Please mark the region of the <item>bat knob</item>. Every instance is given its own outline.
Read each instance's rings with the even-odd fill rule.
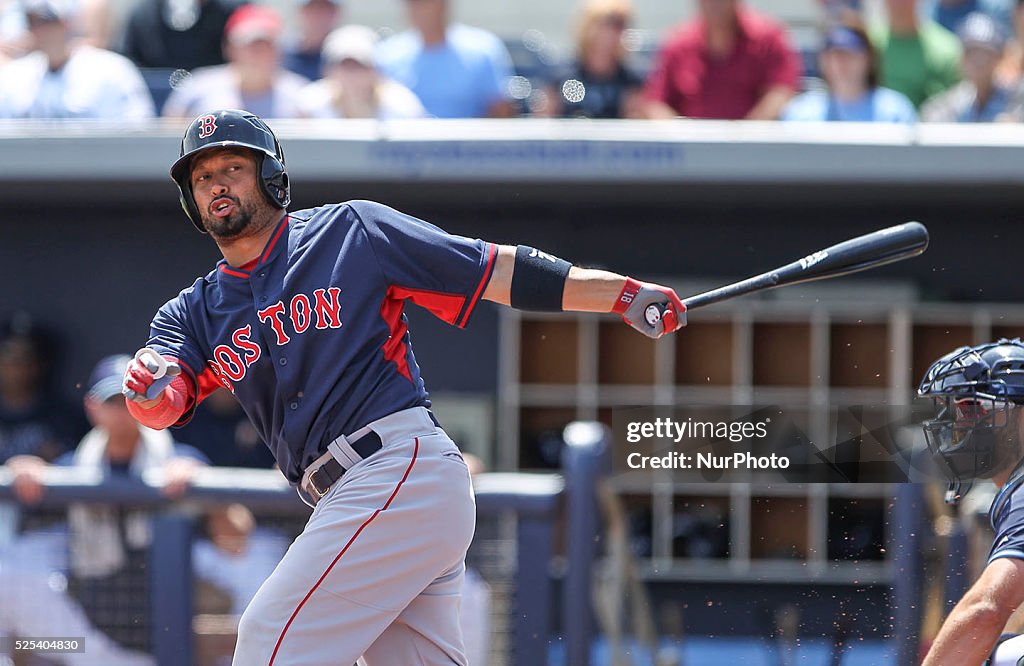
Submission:
[[[645,319],[648,324],[653,327],[657,325],[662,320],[662,309],[656,304],[651,304],[645,310]]]
[[[153,374],[154,380],[162,379],[167,373],[168,365],[166,360],[154,350],[149,348],[143,348],[136,353],[135,358],[143,363]]]

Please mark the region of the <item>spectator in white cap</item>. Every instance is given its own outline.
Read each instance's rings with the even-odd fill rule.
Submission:
[[[397,82],[382,76],[374,65],[374,53],[379,36],[371,29],[365,26],[351,25],[337,29],[329,35],[324,44],[324,78],[305,87],[300,94],[299,101],[303,116],[317,118],[374,118],[380,120],[423,117],[427,114],[420,101],[412,91]]]
[[[129,60],[113,52],[87,45],[74,37],[71,23],[76,7],[67,0],[24,0],[22,7],[31,39],[31,52],[11,62],[0,71],[0,118],[93,118],[117,120],[131,120],[148,118],[154,115],[152,99],[139,72]]]
[[[963,48],[963,57],[961,65],[963,80],[951,89],[928,100],[922,108],[922,119],[929,122],[992,122],[1011,118],[1007,115],[1014,103],[1015,88],[1000,81],[995,72],[1005,52],[1007,37],[1001,26],[989,16],[980,12],[969,15],[961,25],[957,33]]]
[[[220,108],[233,108],[244,109],[265,118],[294,118],[300,115],[297,101],[299,92],[308,80],[281,67],[280,41],[283,29],[283,22],[279,13],[268,7],[256,5],[246,5],[233,12],[225,27],[224,46],[227,64],[198,69],[168,97],[162,113],[168,117],[191,118],[205,111]]]
[[[297,15],[298,34],[296,39],[287,45],[283,63],[285,68],[310,80],[315,80],[324,76],[322,54],[326,38],[342,21],[343,8],[340,0],[300,0]]]

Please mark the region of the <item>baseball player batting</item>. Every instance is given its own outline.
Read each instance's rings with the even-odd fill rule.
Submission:
[[[150,339],[125,373],[124,389],[130,411],[144,425],[158,429],[187,423],[200,401],[221,385],[232,391],[275,456],[282,472],[314,509],[306,525],[241,617],[233,663],[239,666],[350,665],[362,656],[368,666],[466,664],[457,616],[464,557],[475,530],[475,506],[467,469],[458,449],[435,419],[410,343],[404,307],[410,300],[451,325],[465,327],[481,299],[527,310],[613,312],[653,339],[685,325],[685,309],[673,290],[603,271],[583,269],[533,248],[504,246],[454,235],[376,202],[350,201],[289,213],[289,181],[281,145],[261,118],[243,111],[224,110],[199,116],[188,126],[171,172],[188,218],[216,242],[224,257],[211,272],[161,307],[152,321]]]

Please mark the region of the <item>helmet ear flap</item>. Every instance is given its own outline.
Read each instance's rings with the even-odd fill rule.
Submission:
[[[195,201],[191,186],[187,185],[180,189],[180,193],[179,200],[183,209],[187,216],[200,233],[206,234],[207,232],[202,223],[201,216]]]
[[[272,204],[279,208],[287,208],[290,203],[289,179],[282,162],[276,158],[266,155],[261,157],[261,177],[260,181],[262,190]]]

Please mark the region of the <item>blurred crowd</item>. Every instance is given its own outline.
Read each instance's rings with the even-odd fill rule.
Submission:
[[[1024,3],[1007,0],[884,0],[884,20],[867,21],[858,0],[821,0],[818,36],[813,48],[797,49],[784,23],[737,0],[695,0],[695,17],[668,31],[660,44],[645,53],[634,38],[634,9],[629,0],[584,0],[577,14],[573,54],[553,59],[524,40],[459,23],[448,0],[404,0],[408,30],[384,37],[373,27],[346,24],[343,0],[295,0],[292,16],[282,16],[276,8],[242,0],[138,0],[121,25],[115,25],[106,0],[0,0],[0,118],[95,118],[138,120],[160,115],[180,119],[222,107],[243,108],[267,118],[474,118],[485,117],[688,118],[886,122],[890,123],[1024,121]]]

